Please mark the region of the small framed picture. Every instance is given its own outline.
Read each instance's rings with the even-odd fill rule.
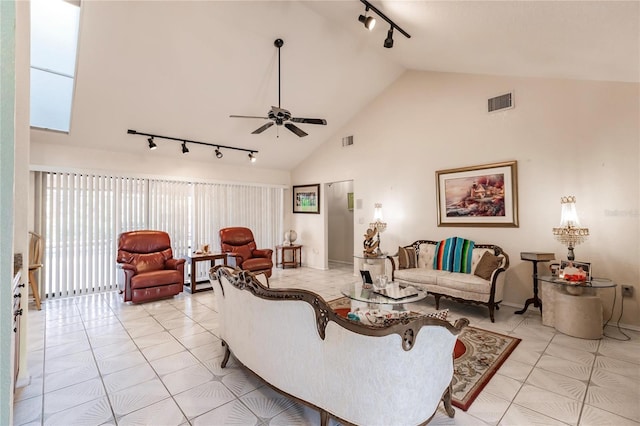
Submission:
[[[293,186],[293,213],[311,213],[320,214],[320,184],[312,184],[314,185]]]
[[[583,271],[586,275],[586,281],[590,281],[592,277],[591,268],[590,263],[578,261],[562,260],[560,264],[560,270],[563,271],[568,267],[572,267],[576,268],[580,271]]]

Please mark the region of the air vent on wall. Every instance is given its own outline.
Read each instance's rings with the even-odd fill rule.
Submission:
[[[488,112],[493,112],[501,110],[513,108],[514,107],[513,102],[513,93],[510,92],[505,94],[488,99]]]
[[[348,146],[353,145],[353,136],[347,136],[342,138],[342,146],[344,147]]]

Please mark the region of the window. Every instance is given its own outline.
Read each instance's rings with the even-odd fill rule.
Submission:
[[[152,229],[166,231],[170,235],[174,258],[185,257],[202,244],[208,244],[215,249],[220,247],[218,230],[228,226],[245,226],[251,228],[259,247],[272,247],[281,242],[284,211],[283,188],[245,184],[180,182],[129,177],[104,176],[76,173],[35,172],[34,189],[36,216],[35,230],[43,236],[45,244],[41,275],[45,297],[50,298],[92,293],[117,289],[118,275],[116,260],[118,236],[121,232],[139,229]],[[208,266],[201,262],[197,271],[184,270],[188,274],[194,273],[199,281],[208,278]]]
[[[31,7],[31,126],[67,132],[70,128],[70,123],[76,63],[80,6],[61,0],[31,0]]]

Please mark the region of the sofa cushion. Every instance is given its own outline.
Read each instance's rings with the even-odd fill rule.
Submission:
[[[463,292],[472,293],[489,294],[491,290],[491,286],[490,282],[473,274],[455,273],[450,273],[448,274],[437,276],[437,288],[445,288],[458,290]]]
[[[245,260],[242,264],[242,269],[253,271],[270,270],[273,266],[271,259],[263,258],[252,258]]]
[[[143,273],[147,272],[160,270],[164,269],[165,257],[162,252],[157,252],[153,253],[145,253],[147,254],[136,253],[132,254],[132,258],[130,263],[132,263],[135,265],[137,273]]]
[[[157,270],[156,271],[152,271],[141,274],[134,275],[131,279],[131,290],[145,288],[162,286],[172,284],[178,284],[183,285],[183,276],[179,270]]]
[[[426,317],[434,318],[439,319],[445,321],[447,320],[448,312],[449,314],[449,309],[443,309],[445,310],[441,310],[425,314]]]
[[[436,245],[427,243],[423,243],[418,246],[417,257],[417,267],[420,268],[433,269],[433,265],[434,261]]]
[[[394,279],[398,279],[407,282],[423,284],[428,284],[437,285],[437,281],[438,277],[450,274],[450,272],[446,271],[442,271],[423,268],[413,268],[409,269],[406,269],[394,271]]]
[[[500,257],[494,255],[487,251],[482,255],[475,269],[474,274],[486,280],[490,279],[493,272],[495,270],[499,267],[502,261]]]
[[[243,245],[241,246],[237,246],[233,248],[232,252],[237,255],[239,255],[242,259],[238,263],[242,263],[250,259],[251,259],[251,250],[249,246],[250,245]],[[248,268],[243,266],[243,269],[248,269]]]
[[[399,269],[416,268],[416,250],[412,247],[407,248],[403,247],[398,247],[398,257]]]

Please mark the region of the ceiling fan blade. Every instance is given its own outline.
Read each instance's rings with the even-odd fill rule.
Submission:
[[[325,119],[311,118],[298,118],[292,117],[289,121],[300,123],[310,124],[325,125],[328,123]]]
[[[275,124],[272,121],[265,124],[259,128],[252,132],[252,134],[259,134],[273,125]]]
[[[308,134],[301,129],[294,125],[290,123],[285,123],[284,126],[295,134],[300,137],[304,137],[308,135]]]
[[[247,118],[264,119],[270,119],[267,117],[254,116],[238,115],[231,115],[228,117],[235,118]]]

